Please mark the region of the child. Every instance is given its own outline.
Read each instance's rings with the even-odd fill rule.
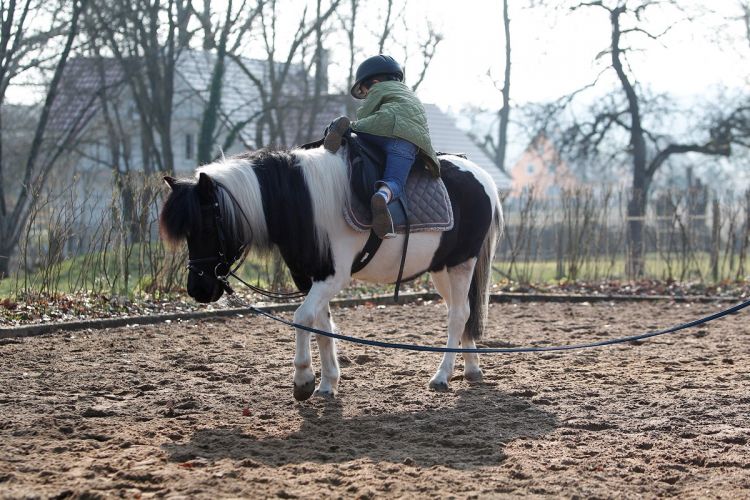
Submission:
[[[367,59],[360,65],[356,73],[356,81],[351,90],[352,97],[365,100],[357,112],[357,121],[350,123],[347,117],[340,117],[332,123],[324,141],[324,147],[334,153],[341,144],[341,136],[350,126],[361,139],[382,150],[386,156],[385,177],[376,183],[377,191],[370,200],[373,217],[373,231],[382,239],[396,237],[387,204],[401,196],[411,167],[419,154],[424,160],[427,169],[439,177],[439,162],[431,144],[424,107],[412,90],[403,83],[404,75],[401,66],[390,56],[378,55]]]

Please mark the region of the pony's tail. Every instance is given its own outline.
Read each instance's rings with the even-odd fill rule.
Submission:
[[[492,220],[480,250],[474,270],[469,291],[469,297],[470,315],[466,325],[466,332],[472,339],[477,340],[481,338],[484,332],[489,300],[489,290],[492,273],[492,267],[496,246],[503,230],[503,219],[502,210],[498,202],[493,215]]]

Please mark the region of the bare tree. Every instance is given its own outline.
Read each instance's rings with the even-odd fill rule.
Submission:
[[[423,82],[439,45],[443,40],[443,35],[433,27],[430,22],[426,21],[427,31],[417,30],[404,15],[409,0],[402,0],[399,5],[392,0],[377,6],[379,14],[377,23],[378,29],[373,31],[372,24],[367,22],[367,9],[373,6],[358,0],[350,0],[347,15],[340,13],[339,18],[342,29],[346,36],[348,56],[347,67],[348,73],[345,89],[346,94],[354,83],[355,71],[360,58],[363,54],[369,56],[379,52],[395,55],[402,54],[404,66],[408,66],[406,79],[411,82],[411,88],[416,91]],[[405,33],[419,31],[416,54],[420,58],[415,62],[409,57],[414,55],[414,47],[407,43]],[[347,115],[354,116],[357,105],[356,101],[349,98],[346,102]],[[368,39],[368,35],[375,36],[372,40]]]
[[[741,18],[744,24],[745,29],[745,33],[746,41],[750,47],[750,0],[738,0],[738,5],[741,11]]]
[[[300,71],[301,66],[299,60],[304,44],[317,34],[322,26],[328,21],[339,6],[341,0],[332,0],[326,8],[318,8],[315,15],[308,19],[308,7],[304,8],[295,32],[285,51],[279,47],[278,8],[278,0],[268,0],[259,11],[259,20],[261,28],[261,35],[266,55],[265,75],[256,75],[240,55],[235,53],[229,55],[256,87],[259,93],[262,111],[256,130],[256,147],[271,144],[288,144],[286,120],[289,109],[289,98],[293,81],[289,78],[306,78],[304,71]],[[288,9],[285,14],[290,15]]]
[[[570,8],[574,11],[587,8],[601,9],[606,12],[611,31],[609,47],[599,55],[609,57],[609,62],[604,71],[613,71],[619,85],[618,90],[607,99],[601,100],[592,107],[589,120],[578,120],[564,130],[562,147],[568,147],[576,150],[578,155],[599,154],[600,146],[608,140],[616,142],[623,138],[627,139],[628,145],[618,151],[626,156],[631,166],[631,195],[628,205],[628,246],[627,273],[631,276],[641,276],[644,269],[643,254],[644,242],[643,229],[649,191],[656,172],[673,156],[686,153],[726,156],[730,154],[731,134],[727,120],[722,119],[702,132],[703,140],[678,141],[667,131],[660,133],[649,127],[646,117],[653,102],[648,101],[646,90],[637,84],[637,78],[627,59],[630,48],[625,37],[645,37],[652,40],[659,40],[666,32],[654,34],[641,27],[646,11],[656,5],[670,5],[670,2],[617,0],[582,2]],[[558,113],[572,102],[583,89],[560,100],[554,111]],[[654,114],[666,112],[653,108]],[[598,83],[598,79],[586,88],[590,88]]]
[[[57,95],[64,70],[78,36],[80,16],[86,7],[86,0],[62,1],[58,4],[51,5],[33,0],[27,0],[20,5],[14,0],[7,2],[2,4],[2,20],[0,46],[0,105],[4,104],[8,88],[21,76],[34,69],[49,70],[51,75],[29,148],[25,157],[22,180],[17,193],[9,193],[6,189],[9,183],[3,154],[0,150],[0,278],[8,276],[10,258],[17,246],[36,196],[44,186],[51,171],[73,139],[72,129],[64,130],[51,144],[47,139],[52,107]],[[51,25],[37,22],[40,17],[49,16],[52,20]],[[5,131],[0,122],[0,136]],[[70,126],[77,129],[75,119]],[[50,46],[50,54],[43,49]]]
[[[263,0],[252,3],[245,0],[236,3],[231,0],[221,7],[225,9],[222,21],[213,19],[222,17],[213,12],[211,0],[203,0],[201,8],[195,2],[191,7],[195,16],[200,22],[203,33],[203,50],[215,50],[215,58],[208,91],[208,97],[204,106],[197,146],[197,160],[199,164],[209,163],[215,156],[215,148],[222,112],[221,102],[228,55],[237,53],[251,30],[264,5]],[[227,138],[234,139],[239,131],[246,123],[235,124],[223,123],[231,128]]]
[[[175,73],[176,63],[182,51],[187,48],[191,35],[189,28],[192,11],[188,0],[91,0],[96,32],[91,36],[101,36],[115,59],[123,68],[127,84],[135,102],[140,122],[142,165],[143,171],[148,174],[156,171],[169,173],[174,171],[174,156],[171,132],[173,109]]]
[[[510,19],[508,11],[508,0],[503,0],[503,21],[505,40],[504,74],[503,85],[501,89],[502,101],[502,106],[498,112],[498,127],[496,139],[493,140],[492,136],[488,134],[485,138],[484,144],[489,150],[496,164],[502,171],[506,172],[505,159],[507,147],[507,135],[510,118],[510,94],[511,72],[511,46]]]
[[[378,54],[384,53],[384,48],[391,35],[393,28],[394,24],[393,19],[393,0],[387,0],[386,5],[386,12],[385,17],[382,24],[382,30],[378,42]]]
[[[342,18],[341,23],[346,35],[348,46],[348,52],[349,56],[347,65],[348,73],[346,85],[345,89],[347,94],[349,90],[353,85],[355,76],[355,61],[357,54],[357,49],[355,43],[355,34],[357,27],[357,23],[360,0],[350,0],[349,8],[350,10],[350,15],[349,19]],[[347,98],[347,115],[353,116],[356,110],[356,106],[353,100]]]
[[[327,90],[327,68],[328,62],[327,53],[324,48],[324,43],[325,35],[322,23],[317,23],[315,29],[313,39],[313,45],[314,49],[311,68],[314,75],[312,90],[310,93],[309,85],[306,85],[305,94],[310,96],[309,101],[309,109],[305,139],[311,139],[317,131],[315,129],[322,105],[323,97]],[[320,18],[322,14],[322,0],[316,0],[316,18]],[[305,74],[309,74],[308,70]]]

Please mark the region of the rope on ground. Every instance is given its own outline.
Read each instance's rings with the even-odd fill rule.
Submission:
[[[298,324],[252,306],[248,308],[255,314],[264,316],[280,323],[312,333],[348,342],[364,345],[384,348],[423,352],[454,353],[475,353],[479,354],[488,353],[515,353],[538,352],[565,351],[601,347],[642,340],[662,335],[674,333],[685,329],[692,328],[740,311],[750,305],[749,300],[702,318],[666,329],[657,331],[596,342],[559,346],[492,348],[461,348],[437,347],[398,343],[394,343],[363,339],[313,328]]]

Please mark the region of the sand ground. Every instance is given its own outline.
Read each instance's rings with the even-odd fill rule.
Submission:
[[[463,380],[460,357],[450,393],[432,393],[425,387],[441,356],[338,344],[343,375],[336,400],[315,398],[301,404],[293,400],[291,388],[293,334],[288,328],[257,317],[196,321],[52,335],[0,342],[0,498],[182,497],[187,498],[265,497],[297,498],[322,497],[512,497],[516,496],[736,498],[750,496],[750,315],[748,311],[703,327],[635,344],[560,354],[482,355],[485,382],[472,385]],[[632,334],[677,324],[718,310],[716,305],[664,304],[498,304],[491,306],[485,346],[574,343]],[[445,341],[445,309],[441,302],[384,307],[361,307],[333,310],[341,332],[372,338],[437,345]]]

